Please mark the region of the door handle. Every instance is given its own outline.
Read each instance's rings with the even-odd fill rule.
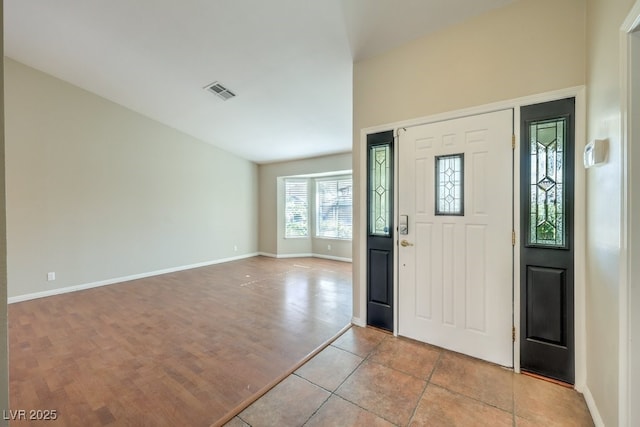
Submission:
[[[401,245],[401,246],[405,247],[410,246],[414,246],[414,244],[409,242],[408,241],[403,239],[400,243]]]

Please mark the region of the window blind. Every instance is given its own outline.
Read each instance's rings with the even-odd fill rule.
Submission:
[[[284,183],[285,185],[285,238],[291,238],[308,237],[309,233],[308,218],[308,181],[304,180],[286,179]]]
[[[316,181],[316,220],[317,224],[316,229],[316,236],[319,237],[341,239],[352,239],[352,178],[348,177],[335,179],[319,180]]]

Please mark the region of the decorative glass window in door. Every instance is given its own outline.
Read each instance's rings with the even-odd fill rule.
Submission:
[[[460,216],[464,215],[464,153],[459,154],[435,156],[436,190],[436,202],[435,215],[455,215]]]
[[[565,248],[566,241],[565,193],[564,189],[565,173],[564,169],[566,136],[566,118],[557,118],[556,119],[534,122],[529,124],[530,145],[529,153],[530,161],[530,196],[528,245]]]
[[[369,197],[370,209],[369,207],[370,216],[369,220],[370,226],[370,234],[380,236],[390,236],[391,218],[391,209],[393,201],[391,199],[392,182],[391,173],[391,164],[392,160],[390,144],[381,144],[369,146],[370,169],[369,174],[369,189],[370,193]]]

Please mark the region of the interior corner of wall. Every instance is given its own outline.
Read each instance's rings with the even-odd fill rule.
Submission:
[[[366,323],[362,318],[353,316],[355,317],[352,317],[351,322],[354,325],[361,327],[366,327]]]

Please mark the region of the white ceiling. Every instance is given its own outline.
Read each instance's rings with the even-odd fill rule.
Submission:
[[[446,26],[509,3],[515,0],[92,0],[4,0],[5,55],[64,80],[244,158],[261,163],[351,151],[352,61],[374,55]],[[238,95],[225,102],[202,88],[217,80]]]

